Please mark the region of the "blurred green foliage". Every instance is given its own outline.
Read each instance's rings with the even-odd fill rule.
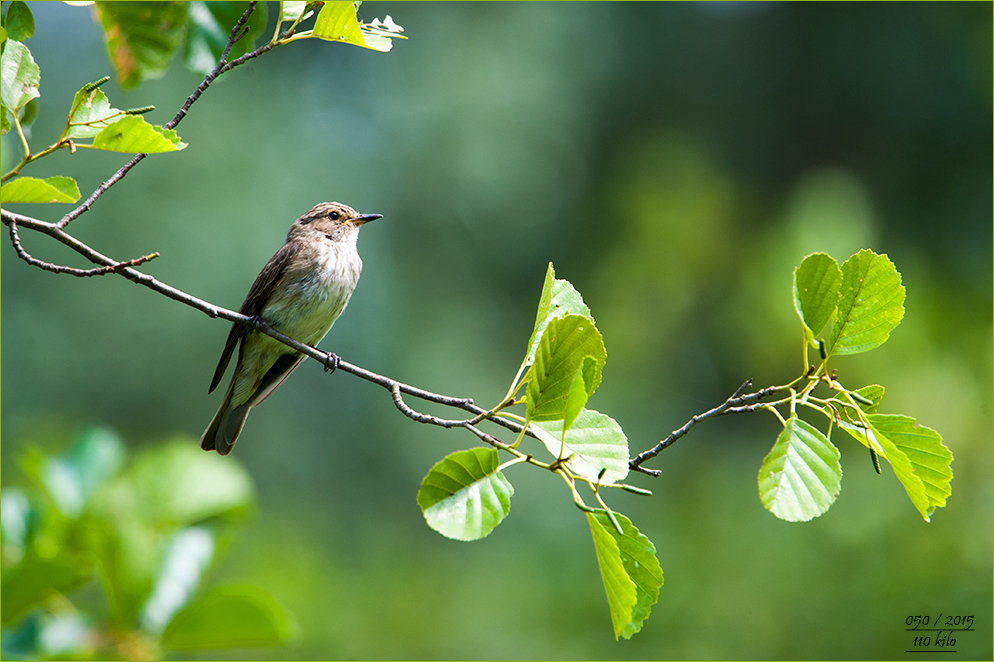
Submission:
[[[318,201],[335,199],[387,217],[359,241],[366,268],[351,305],[322,346],[364,367],[437,391],[494,403],[502,396],[533,323],[538,284],[550,259],[594,309],[609,357],[604,383],[591,403],[623,424],[634,452],[649,447],[692,415],[718,404],[748,376],[764,386],[799,372],[797,321],[791,305],[791,271],[805,254],[822,250],[840,261],[864,246],[889,255],[907,286],[906,317],[885,346],[869,355],[838,360],[845,383],[886,383],[888,410],[905,412],[940,432],[956,456],[953,498],[925,525],[895,481],[877,477],[863,447],[842,444],[843,490],[829,513],[805,525],[779,522],[756,499],[755,470],[776,431],[763,417],[733,418],[702,425],[653,463],[664,475],[640,480],[655,496],[619,495],[619,506],[654,543],[667,580],[643,630],[629,642],[614,643],[588,529],[558,489],[513,468],[515,517],[470,547],[428,530],[414,500],[420,479],[440,456],[464,446],[466,439],[403,419],[380,388],[306,365],[252,417],[236,454],[258,487],[258,516],[232,544],[212,580],[260,586],[299,617],[302,636],[288,647],[232,651],[234,658],[897,658],[910,648],[904,620],[917,613],[972,613],[977,629],[959,636],[958,655],[991,659],[992,550],[991,11],[990,4],[414,4],[366,3],[361,14],[395,16],[409,38],[388,55],[309,40],[261,57],[208,91],[180,127],[187,150],[147,160],[72,227],[94,247],[120,259],[161,251],[148,273],[210,301],[234,308],[295,217]],[[191,448],[217,404],[205,391],[227,327],[118,278],[70,279],[27,268],[7,247],[2,254],[4,491],[18,482],[9,467],[31,447],[50,458],[79,424],[112,424],[140,452],[154,453],[164,435],[178,430]],[[81,84],[112,72],[90,9],[30,2],[36,25],[30,48],[43,73],[35,136],[59,135],[68,105]],[[107,95],[131,106],[157,105],[148,122],[166,122],[200,80],[175,65],[161,81]],[[123,164],[121,155],[61,151],[29,175],[74,171],[84,195]],[[25,246],[41,258],[85,266],[62,248],[31,236]],[[17,163],[18,145],[6,134],[0,152],[3,171]],[[138,594],[121,591],[123,608],[133,608]]]
[[[295,636],[297,623],[267,592],[252,586],[220,586],[204,592],[201,579],[220,551],[230,544],[234,530],[255,503],[251,479],[240,464],[204,454],[187,438],[173,438],[142,452],[128,463],[124,442],[107,428],[92,428],[78,435],[68,452],[53,455],[28,447],[20,463],[30,488],[7,487],[0,494],[2,509],[2,652],[5,659],[152,659],[162,656],[162,651],[281,645]]]

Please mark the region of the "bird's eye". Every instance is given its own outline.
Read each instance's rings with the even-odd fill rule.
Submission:
[[[329,213],[328,218],[332,220],[337,220],[341,217],[340,216],[339,212],[335,211],[333,211]]]

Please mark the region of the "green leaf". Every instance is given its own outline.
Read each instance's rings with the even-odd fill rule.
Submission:
[[[598,510],[591,513],[586,513],[593,537],[596,552],[608,600],[615,637],[629,638],[638,632],[657,600],[659,591],[663,583],[663,574],[655,552],[655,546],[623,515],[614,512],[615,519],[621,525],[623,533],[618,533],[605,510]]]
[[[317,16],[313,29],[313,36],[326,40],[337,41],[342,41],[365,47],[366,45],[361,32],[356,15],[356,8],[354,3],[349,1],[340,1],[338,2],[326,2]]]
[[[601,335],[590,318],[573,314],[551,319],[546,327],[539,342],[526,391],[526,418],[533,421],[564,420],[571,390],[576,380],[577,372],[583,370],[582,381],[587,397],[593,394],[601,380],[601,372],[606,360],[606,352]]]
[[[344,42],[383,52],[389,51],[392,47],[392,38],[404,38],[400,34],[403,30],[388,15],[383,23],[375,19],[371,25],[359,24],[356,14],[356,4],[352,2],[326,2],[317,16],[311,35],[324,40]]]
[[[161,78],[166,72],[183,36],[187,19],[186,2],[151,1],[147,2],[111,2],[97,1],[95,5],[101,25],[104,31],[108,55],[116,71],[119,84],[126,89],[138,88],[145,78],[152,79]]]
[[[189,19],[183,57],[187,68],[201,75],[206,75],[216,66],[226,45],[232,28],[249,6],[249,2],[223,2],[219,1],[205,2],[195,0],[189,3],[188,15]],[[248,30],[247,34],[234,44],[229,54],[229,61],[253,50],[255,41],[265,27],[267,16],[267,3],[258,3],[247,24]]]
[[[486,536],[508,515],[513,488],[498,469],[500,456],[495,448],[475,448],[451,454],[433,466],[423,480],[417,497],[417,501],[430,527],[447,537],[465,541],[477,540]]]
[[[839,462],[840,452],[821,431],[795,416],[789,419],[774,446],[764,460],[758,477],[760,497],[765,507],[778,517],[788,521],[807,521],[826,512],[840,492],[842,471]]]
[[[589,396],[584,376],[584,374],[593,370],[592,364],[595,360],[589,356],[584,359],[584,363],[577,371],[566,400],[563,422],[563,428],[568,429],[572,426],[577,417],[584,408]]]
[[[9,38],[15,41],[21,42],[33,36],[35,28],[35,24],[33,16],[27,4],[22,1],[16,0],[9,4],[5,18],[4,25]]]
[[[281,9],[280,22],[290,22],[295,21],[302,16],[307,5],[307,1],[284,1],[280,3]]]
[[[11,112],[16,113],[31,100],[40,96],[40,69],[34,60],[28,48],[19,41],[9,40],[0,56],[0,100]]]
[[[95,136],[92,147],[103,150],[119,152],[138,153],[158,153],[182,150],[188,145],[181,141],[175,131],[151,125],[140,116],[136,115],[130,115],[111,124],[102,130]]]
[[[127,483],[133,504],[146,521],[185,526],[210,518],[243,513],[254,502],[254,491],[250,476],[244,467],[214,454],[203,453],[197,446],[184,437],[179,437],[142,453],[121,477]]]
[[[7,203],[74,203],[81,197],[77,184],[72,178],[61,176],[53,176],[43,180],[30,177],[19,177],[8,182],[0,187],[0,202]]]
[[[930,515],[934,507],[930,502],[923,481],[915,472],[915,468],[908,456],[881,431],[874,426],[874,419],[878,414],[868,415],[869,428],[865,428],[862,423],[853,423],[844,418],[840,426],[853,437],[872,450],[880,457],[886,459],[893,469],[897,477],[904,487],[910,499],[925,520],[929,521]]]
[[[89,83],[81,88],[75,95],[71,107],[69,116],[70,126],[68,137],[76,140],[94,137],[111,124],[127,117],[121,110],[112,107],[105,94],[93,83]]]
[[[0,135],[4,135],[10,130],[11,126],[10,120],[8,118],[7,110],[6,106],[0,103]]]
[[[295,618],[268,593],[262,589],[252,586],[221,586],[213,589],[189,605],[175,616],[163,633],[162,646],[166,649],[176,651],[192,651],[225,648],[268,647],[285,645],[299,636],[300,630]]]
[[[82,584],[93,576],[92,569],[88,563],[63,557],[43,558],[36,555],[29,555],[18,564],[4,571],[0,580],[0,612],[4,623],[14,622],[27,610],[44,602],[53,597],[66,592]]]
[[[841,272],[835,260],[825,253],[816,253],[806,257],[794,273],[794,302],[795,308],[807,331],[806,338],[810,341],[824,328],[838,305],[839,285],[841,281]]]
[[[915,504],[926,521],[930,521],[930,517],[936,508],[945,506],[946,500],[951,494],[951,482],[953,475],[951,469],[952,453],[942,442],[942,437],[936,431],[926,427],[917,425],[915,419],[906,416],[896,415],[872,414],[869,418],[873,429],[884,436],[893,443],[896,448],[908,458],[913,473],[923,484],[927,505],[922,509],[917,502]],[[915,503],[912,491],[908,490],[909,495]]]
[[[622,480],[628,475],[628,464],[629,454],[628,441],[620,425],[612,418],[596,411],[583,409],[566,433],[566,441],[563,456],[574,455],[569,464],[570,468],[578,474],[594,480],[605,470],[600,482],[608,484]],[[533,422],[531,428],[553,456],[559,457],[562,440],[563,421]]]
[[[891,331],[899,324],[904,314],[905,289],[901,283],[901,277],[893,264],[886,255],[878,255],[867,248],[850,257],[842,266],[842,279],[838,306],[836,310],[831,337],[827,348],[829,355],[840,355],[860,353],[875,348],[887,340]]]
[[[554,318],[572,313],[587,317],[593,322],[590,311],[583,301],[582,297],[569,281],[556,279],[553,265],[550,261],[547,271],[540,300],[533,332],[528,342],[528,349],[525,366],[533,364],[538,344],[547,325]]]

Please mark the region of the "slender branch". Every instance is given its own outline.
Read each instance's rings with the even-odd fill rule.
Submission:
[[[160,256],[158,252],[123,262],[119,262],[103,267],[88,269],[79,269],[66,266],[56,265],[33,257],[23,248],[17,230],[17,223],[13,220],[9,225],[9,233],[11,241],[18,256],[27,263],[53,273],[67,274],[79,277],[86,277],[104,275],[117,272],[126,267],[133,267],[152,260]]]
[[[163,127],[171,130],[181,122],[192,105],[219,75],[273,48],[274,44],[267,44],[229,63],[227,58],[231,48],[237,40],[244,36],[244,32],[239,33],[255,9],[256,2],[253,0],[232,29],[218,64],[205,78],[188,98],[172,120]],[[108,190],[119,181],[134,167],[149,154],[138,153],[107,180],[97,187],[91,195],[80,205],[64,216],[56,225],[61,229],[90,209],[93,204]]]
[[[674,443],[688,432],[701,421],[730,413],[738,413],[746,411],[751,411],[758,407],[765,406],[765,402],[750,406],[744,406],[750,402],[754,402],[771,395],[789,390],[790,386],[775,386],[765,388],[753,393],[742,395],[743,391],[753,384],[751,379],[745,382],[725,401],[720,405],[703,413],[693,416],[689,421],[651,448],[639,454],[629,462],[629,469],[658,477],[662,472],[658,470],[647,469],[641,466],[646,461],[656,456],[663,450]]]

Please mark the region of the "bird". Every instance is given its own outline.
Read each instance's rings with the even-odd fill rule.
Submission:
[[[248,292],[238,312],[312,347],[323,339],[347,305],[361,274],[362,262],[356,248],[360,225],[383,217],[379,214],[360,214],[347,205],[335,202],[317,204],[291,224],[285,243],[264,266]],[[230,452],[242,430],[250,410],[268,398],[302,362],[305,356],[255,328],[242,323],[233,323],[208,391],[212,393],[219,385],[237,344],[238,350],[235,370],[221,405],[201,438],[201,448],[206,451],[214,450],[222,456]],[[336,365],[338,356],[330,355]]]

